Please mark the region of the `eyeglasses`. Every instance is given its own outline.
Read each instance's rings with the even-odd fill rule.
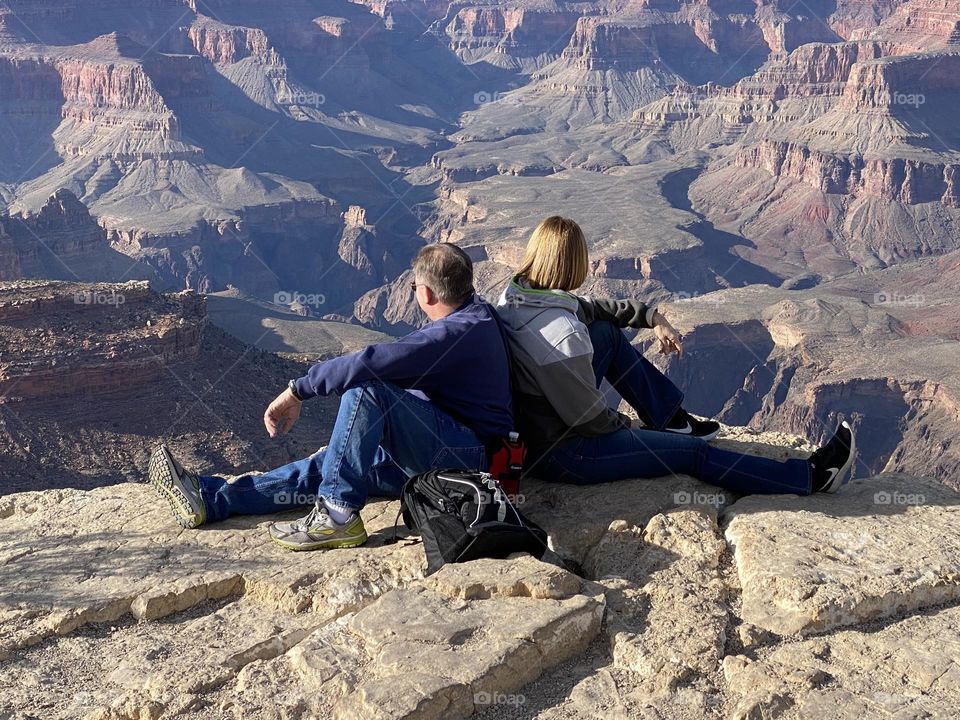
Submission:
[[[418,286],[416,281],[411,281],[410,286],[411,290],[415,293],[417,289]]]

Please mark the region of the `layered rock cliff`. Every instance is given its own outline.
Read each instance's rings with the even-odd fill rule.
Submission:
[[[86,206],[68,189],[59,189],[36,213],[24,212],[0,216],[0,280],[40,278],[72,280],[108,280],[128,278],[157,279],[149,267],[124,255],[112,248],[106,232],[90,214]]]
[[[109,392],[119,392],[157,380],[166,366],[197,358],[205,319],[202,299],[189,292],[177,295],[164,303],[142,280],[118,285],[51,284],[42,282],[6,284],[0,291],[0,322],[4,332],[4,343],[12,357],[5,357],[0,378],[0,393],[6,402],[50,397],[60,399],[73,394],[99,396]],[[82,327],[89,327],[92,336],[84,345],[82,354],[76,351],[74,339]],[[123,335],[114,334],[117,326],[129,326]],[[107,331],[106,337],[98,337],[97,326]],[[120,319],[111,316],[122,313]]]
[[[409,291],[408,263],[424,241],[456,241],[475,258],[478,290],[493,298],[516,265],[532,227],[545,215],[559,212],[578,219],[588,236],[591,275],[581,291],[667,303],[748,284],[802,292],[846,278],[862,299],[901,285],[875,285],[888,269],[919,267],[933,296],[944,290],[944,276],[924,263],[949,256],[957,248],[956,133],[957,12],[946,0],[857,0],[758,3],[728,0],[607,3],[524,0],[513,2],[300,2],[278,8],[251,1],[41,3],[24,1],[0,9],[0,132],[19,141],[0,144],[0,195],[15,225],[41,212],[52,195],[66,188],[92,215],[51,228],[54,252],[44,252],[28,232],[0,234],[0,273],[100,280],[152,276],[168,287],[231,293],[257,304],[268,318],[298,304],[278,299],[313,297],[312,316],[328,315],[399,333],[424,322]],[[944,397],[938,381],[924,387],[903,371],[940,378],[937,352],[916,356],[896,344],[904,328],[951,343],[956,330],[939,300],[929,319],[899,315],[878,334],[900,350],[856,388],[859,395],[894,393],[912,409],[917,397]],[[934,424],[909,420],[889,432],[875,457],[888,457]],[[771,416],[753,412],[751,422],[809,432],[811,423],[782,402]],[[740,382],[709,386],[711,407],[753,407]],[[814,387],[844,360],[833,356],[804,380]],[[301,331],[267,334],[281,349],[296,349]],[[103,228],[115,262],[102,261],[92,222]],[[737,322],[765,321],[754,307]]]
[[[0,274],[0,279],[9,280],[24,277],[56,277],[64,274],[63,267],[55,267],[62,263],[67,269],[73,265],[82,264],[101,256],[109,247],[104,231],[89,214],[87,209],[70,191],[63,189],[53,195],[36,215],[28,214],[0,217],[0,231],[9,237],[12,243],[9,253],[13,269],[7,275]]]
[[[449,37],[450,48],[467,63],[483,61],[501,67],[530,72],[556,59],[561,53],[577,22],[578,14],[561,3],[522,3],[511,6],[452,3],[448,12],[448,17],[438,22],[444,25],[444,33]]]
[[[909,205],[936,202],[955,209],[960,201],[957,179],[960,168],[957,164],[937,164],[901,158],[887,159],[865,159],[860,156],[839,156],[784,142],[764,141],[758,145],[738,152],[735,158],[735,165],[740,168],[759,168],[774,176],[798,180],[824,193],[857,197],[869,195]]]
[[[879,37],[891,45],[891,54],[908,54],[914,52],[925,52],[954,45],[960,40],[960,20],[957,16],[955,7],[950,0],[913,0],[902,3],[887,3],[890,10],[882,22],[876,27],[862,26],[850,31],[850,39]]]
[[[208,325],[203,298],[190,291],[161,296],[141,280],[118,284],[35,281],[0,282],[0,465],[4,493],[39,487],[87,487],[136,478],[144,471],[153,439],[164,437],[195,460],[209,463],[214,459],[233,468],[236,463],[275,462],[287,451],[307,453],[316,449],[316,437],[330,427],[326,401],[319,402],[317,416],[305,418],[304,429],[278,443],[268,441],[260,419],[267,404],[305,366],[254,350]]]

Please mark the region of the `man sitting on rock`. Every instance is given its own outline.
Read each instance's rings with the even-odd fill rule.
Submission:
[[[263,419],[270,437],[289,431],[299,417],[302,402],[319,395],[340,394],[339,410],[328,446],[312,455],[263,474],[243,476],[229,483],[219,477],[199,477],[183,468],[164,444],[155,449],[149,464],[149,480],[170,503],[177,521],[187,529],[236,514],[266,514],[288,509],[291,498],[317,498],[311,513],[293,522],[275,522],[269,530],[273,540],[292,551],[353,547],[363,544],[368,538],[359,512],[370,495],[397,497],[407,478],[434,467],[487,469],[487,446],[512,431],[510,368],[503,337],[492,308],[474,296],[472,262],[462,250],[450,244],[432,244],[421,249],[413,264],[415,297],[430,323],[402,338],[313,365],[305,376],[295,381],[268,406]]]

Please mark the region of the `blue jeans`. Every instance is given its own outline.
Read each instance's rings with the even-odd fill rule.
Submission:
[[[665,375],[632,346],[623,332],[609,321],[595,321],[589,325],[588,329],[593,347],[593,366],[597,387],[606,379],[619,395],[637,412],[640,419],[647,427],[660,429],[669,421],[681,406],[684,395]]]
[[[739,494],[808,494],[812,491],[809,463],[802,459],[791,459],[783,462],[719,449],[698,438],[650,429],[624,429],[607,435],[569,439],[541,453],[528,469],[531,474],[544,480],[583,484],[601,483],[633,478],[655,478],[677,474],[688,475]],[[591,323],[589,329],[594,348],[594,367],[598,387],[605,377],[650,427],[662,427],[680,405],[682,394],[631,345],[623,333],[607,321]]]
[[[364,506],[369,495],[397,497],[408,478],[435,467],[487,470],[485,446],[474,432],[424,399],[389,383],[370,380],[342,394],[337,417],[327,449],[260,475],[245,475],[229,483],[219,477],[200,477],[208,521],[222,520],[231,515],[273,513],[298,505],[308,505],[320,496],[335,507],[358,509]]]

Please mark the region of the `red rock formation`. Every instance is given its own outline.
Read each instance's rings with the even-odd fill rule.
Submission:
[[[735,157],[736,166],[746,168],[761,168],[776,177],[784,177],[798,180],[825,193],[856,196],[869,195],[909,205],[920,203],[939,202],[951,207],[960,207],[957,182],[960,177],[960,164],[940,164],[900,158],[866,160],[858,156],[842,156],[812,150],[802,145],[767,140],[738,152]]]
[[[772,63],[762,68],[753,76],[738,83],[731,92],[742,89],[744,94],[765,93],[778,100],[788,97],[805,97],[814,94],[838,94],[855,64],[879,57],[882,49],[875,43],[849,43],[831,44],[813,43],[797,49],[781,61]]]
[[[523,6],[475,5],[461,6],[455,3],[451,8],[454,16],[444,20],[445,32],[450,39],[450,48],[468,63],[480,59],[502,66],[537,67],[559,55],[570,37],[578,16],[576,12],[560,5],[527,7]]]
[[[254,57],[267,61],[272,61],[271,49],[265,32],[260,29],[225,25],[207,20],[192,24],[187,31],[187,35],[193,47],[199,55],[215,63],[233,63],[247,57]]]
[[[655,27],[623,22],[600,17],[582,17],[578,21],[569,43],[563,52],[563,57],[580,70],[608,69],[615,67],[626,70],[652,65],[658,57],[656,50],[659,44],[667,45],[669,40],[659,34],[666,26]],[[683,35],[685,29],[687,37],[680,41],[686,45],[694,35],[689,28],[676,30]]]
[[[909,0],[905,2],[897,3],[891,14],[876,28],[862,27],[850,32],[851,39],[880,39],[891,48],[890,54],[898,55],[936,50],[960,42],[960,15],[954,0]]]
[[[830,44],[813,43],[802,46],[784,57],[767,63],[754,74],[728,87],[712,83],[699,86],[679,85],[670,96],[637,111],[630,120],[648,131],[666,128],[685,121],[721,121],[732,127],[764,122],[757,130],[765,133],[775,123],[794,124],[807,113],[821,114],[825,106],[804,103],[795,107],[783,102],[813,98],[831,104],[844,94],[849,76],[856,64],[881,57],[884,51],[878,42]]]
[[[141,62],[116,56],[109,59],[70,57],[52,61],[53,66],[60,77],[63,102],[62,117],[76,124],[72,132],[63,135],[57,150],[65,157],[88,155],[92,152],[125,161],[141,161],[146,158],[187,159],[200,157],[200,151],[181,143],[180,125],[164,97],[204,97],[207,93],[206,82],[198,57],[152,56]],[[103,138],[104,132],[97,134],[77,132],[76,128],[87,125],[105,129],[117,128],[123,132],[121,139],[104,147],[95,147],[92,143]]]
[[[844,109],[850,112],[874,109],[895,109],[899,106],[918,108],[926,104],[926,97],[942,93],[956,93],[960,88],[960,52],[892,57],[858,63],[852,68],[842,100]]]
[[[0,404],[0,473],[6,478],[2,489],[34,489],[61,486],[90,486],[145,479],[150,446],[161,440],[169,443],[198,470],[277,466],[315,451],[318,438],[328,432],[337,407],[324,400],[280,443],[266,437],[261,420],[263,410],[290,378],[303,374],[307,366],[253,349],[206,322],[205,300],[190,292],[162,296],[148,289],[146,283],[92,284],[24,281],[0,284]]]
[[[0,287],[0,331],[4,348],[10,350],[0,362],[0,398],[4,401],[62,397],[66,395],[104,395],[156,381],[166,366],[196,358],[206,318],[204,302],[190,291],[163,298],[150,290],[148,283],[136,281],[116,285],[82,285],[71,283],[17,283]],[[73,346],[73,337],[84,327],[89,337],[80,354]],[[98,332],[99,326],[112,328],[108,333]],[[122,324],[124,332],[115,332]]]
[[[839,0],[836,4],[836,9],[828,19],[828,24],[841,38],[848,40],[859,37],[882,22],[896,10],[898,6],[903,4],[903,0]]]

